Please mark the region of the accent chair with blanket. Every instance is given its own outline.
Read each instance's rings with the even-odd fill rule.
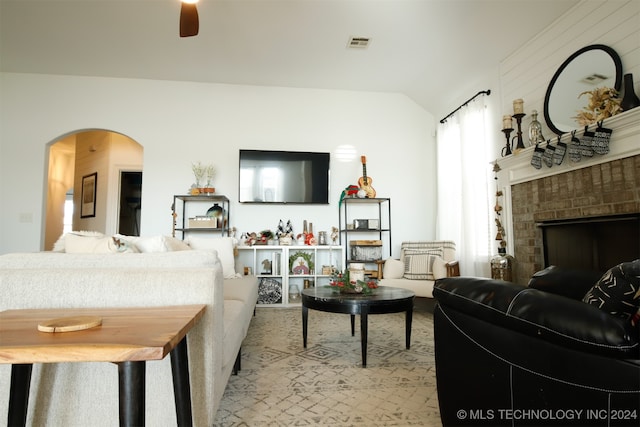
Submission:
[[[439,241],[402,241],[400,259],[389,258],[385,260],[379,285],[408,289],[414,291],[417,297],[433,298],[433,288],[436,279],[447,277],[459,276],[459,266],[456,257],[456,242],[445,240]]]

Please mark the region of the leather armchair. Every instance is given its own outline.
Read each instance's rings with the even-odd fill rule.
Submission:
[[[627,320],[613,316],[580,300],[597,280],[596,276],[557,269],[551,274],[534,275],[528,287],[484,278],[456,277],[439,279],[435,284],[434,293],[437,303],[434,314],[435,353],[437,382],[441,419],[444,426],[640,426],[640,380],[639,331]]]

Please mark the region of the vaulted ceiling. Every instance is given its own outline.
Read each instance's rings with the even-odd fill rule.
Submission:
[[[196,37],[180,38],[178,34],[180,0],[0,0],[0,71],[169,80],[404,93],[435,115],[445,114],[482,87],[472,88],[475,76],[498,69],[499,63],[576,4],[577,0],[199,0],[200,32]],[[371,38],[368,47],[357,49],[346,48],[351,36]]]

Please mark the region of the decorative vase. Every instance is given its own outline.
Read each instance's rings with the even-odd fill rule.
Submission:
[[[300,296],[300,290],[298,286],[299,285],[290,285],[289,288],[289,302],[296,302],[299,300]]]
[[[513,281],[514,275],[514,267],[515,261],[514,257],[506,253],[506,249],[502,247],[498,249],[498,255],[494,256],[490,261],[491,267],[491,275],[492,279],[501,280],[510,282]]]
[[[537,110],[532,110],[532,120],[530,124],[528,129],[530,146],[535,145],[539,143],[546,141],[542,133],[542,127],[541,123],[537,120],[538,114]]]
[[[633,77],[631,73],[629,73],[624,75],[623,82],[624,80],[624,95],[620,105],[623,111],[627,111],[640,105],[640,100],[636,94],[634,90]]]

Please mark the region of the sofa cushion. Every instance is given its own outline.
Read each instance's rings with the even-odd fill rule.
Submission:
[[[588,290],[592,288],[602,275],[602,272],[598,272],[561,267],[552,265],[544,269],[533,274],[528,283],[528,287],[578,300],[582,300]]]
[[[228,279],[224,279],[224,300],[238,300],[253,306],[257,303],[258,293],[258,279],[253,274],[236,278]]]
[[[397,259],[392,258],[388,258],[385,262],[383,268],[383,277],[386,279],[399,279],[403,277],[405,269],[405,266],[403,262]]]
[[[434,280],[433,271],[433,265],[437,257],[442,258],[443,253],[442,249],[431,249],[427,250],[404,250],[404,278],[412,280]]]
[[[583,301],[613,315],[627,319],[629,319],[638,311],[638,307],[640,303],[640,259],[632,262],[624,262],[612,268],[604,274],[592,288],[587,293],[584,297]]]
[[[210,250],[216,250],[222,265],[224,278],[229,278],[240,277],[236,273],[235,269],[234,250],[234,239],[230,237],[212,238],[199,238],[190,236],[187,240],[187,244],[193,249],[212,251]]]

